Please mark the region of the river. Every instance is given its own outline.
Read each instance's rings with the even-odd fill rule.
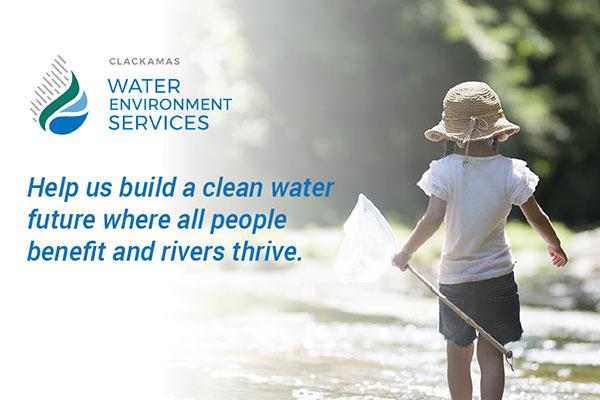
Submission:
[[[437,302],[418,288],[415,278],[396,270],[388,272],[379,281],[369,284],[342,284],[332,279],[329,265],[314,262],[297,267],[274,267],[258,269],[248,266],[236,269],[195,271],[188,269],[172,284],[173,302],[169,312],[169,325],[173,330],[169,365],[170,389],[174,399],[449,399],[445,374],[445,343],[437,331]],[[594,312],[558,310],[523,306],[522,317],[525,333],[522,341],[509,345],[515,354],[515,373],[507,367],[505,399],[600,399],[600,315]],[[472,365],[475,395],[478,399],[479,370],[475,360]]]

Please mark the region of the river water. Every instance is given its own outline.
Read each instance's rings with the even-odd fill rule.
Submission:
[[[274,267],[257,270],[252,267],[230,270],[187,270],[171,285],[173,303],[169,309],[168,323],[172,330],[168,373],[170,392],[175,399],[449,399],[445,371],[445,343],[437,331],[437,302],[424,294],[412,276],[391,270],[376,283],[343,285],[332,279],[329,265],[304,263],[301,267]],[[515,355],[515,373],[507,368],[506,399],[600,399],[600,314],[591,312],[563,311],[523,306],[522,321],[526,332],[522,341],[510,345]],[[475,397],[479,399],[478,388],[479,370],[475,360],[472,365]]]

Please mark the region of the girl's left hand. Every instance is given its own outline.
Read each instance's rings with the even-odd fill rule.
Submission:
[[[568,262],[568,258],[566,254],[562,248],[560,244],[556,245],[549,245],[548,248],[548,252],[551,258],[553,265],[557,267],[562,267]]]
[[[399,251],[392,259],[392,265],[399,268],[403,271],[406,271],[408,267],[408,263],[411,257],[411,255],[403,251]]]

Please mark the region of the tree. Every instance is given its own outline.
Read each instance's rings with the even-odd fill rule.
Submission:
[[[542,177],[537,195],[547,208],[550,214],[564,221],[572,227],[584,228],[597,225],[600,220],[600,209],[593,207],[600,194],[600,162],[597,156],[600,150],[600,78],[597,73],[600,69],[600,2],[584,0],[473,1],[451,0],[444,3],[444,7],[439,10],[439,19],[446,21],[446,36],[449,40],[469,43],[485,61],[484,76],[498,92],[522,128],[521,134],[516,136],[516,154],[530,162],[534,171]]]

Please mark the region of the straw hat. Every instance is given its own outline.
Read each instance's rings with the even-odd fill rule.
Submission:
[[[493,138],[497,135],[500,142],[504,142],[513,134],[520,130],[519,126],[507,120],[502,109],[500,100],[496,93],[486,83],[473,81],[461,83],[451,88],[447,93],[443,102],[442,120],[434,127],[428,130],[424,134],[430,141],[439,141],[445,139],[455,141],[462,148],[465,143]]]

